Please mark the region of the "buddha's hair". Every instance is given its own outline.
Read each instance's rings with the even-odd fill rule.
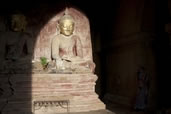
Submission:
[[[72,16],[68,14],[68,9],[66,8],[64,15],[60,18],[59,23],[59,24],[65,22],[63,21],[70,20],[73,24],[74,22],[74,20]]]

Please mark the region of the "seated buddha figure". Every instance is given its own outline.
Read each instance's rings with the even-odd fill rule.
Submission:
[[[9,25],[8,31],[7,31],[0,35],[0,43],[1,47],[0,51],[1,53],[0,60],[3,61],[0,66],[0,69],[26,69],[30,68],[30,66],[29,64],[32,58],[32,53],[33,47],[32,36],[28,33],[26,31],[27,24],[27,20],[25,16],[23,14],[17,13],[11,15],[8,22],[8,27]]]
[[[74,35],[74,28],[75,24],[73,19],[70,15],[66,14],[65,15],[61,17],[58,23],[58,27],[60,31],[60,33],[53,38],[52,41],[52,59],[55,60],[56,66],[57,71],[63,71],[80,72],[93,72],[94,70],[95,65],[94,64],[92,61],[85,60],[83,56],[83,52],[82,45],[81,41],[78,35]]]

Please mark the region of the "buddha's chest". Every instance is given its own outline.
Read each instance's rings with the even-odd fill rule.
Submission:
[[[74,39],[68,38],[62,38],[64,39],[60,40],[60,44],[59,45],[60,49],[65,50],[72,50],[76,45],[76,43]]]
[[[22,34],[21,33],[9,32],[5,34],[6,42],[7,45],[16,45],[18,42],[19,44],[22,37]]]

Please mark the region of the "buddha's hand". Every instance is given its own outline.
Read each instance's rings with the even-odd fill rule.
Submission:
[[[56,65],[57,69],[65,69],[64,63],[61,59],[57,59],[56,61]]]
[[[62,59],[63,60],[70,62],[72,61],[70,60],[71,58],[67,56],[63,56]]]

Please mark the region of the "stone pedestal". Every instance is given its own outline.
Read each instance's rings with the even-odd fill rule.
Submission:
[[[19,112],[33,112],[36,114],[40,114],[63,113],[68,112],[66,111],[73,112],[83,112],[96,110],[105,109],[105,105],[98,99],[98,95],[95,92],[95,81],[97,80],[97,76],[93,74],[32,74],[31,78],[29,74],[16,74],[10,77],[11,83],[11,88],[13,89],[12,94],[10,94],[6,101],[7,103],[4,105],[3,114],[19,114]],[[2,76],[0,77],[4,77],[6,76]],[[10,87],[8,87],[9,89],[10,91]],[[68,102],[68,107],[67,105]]]

